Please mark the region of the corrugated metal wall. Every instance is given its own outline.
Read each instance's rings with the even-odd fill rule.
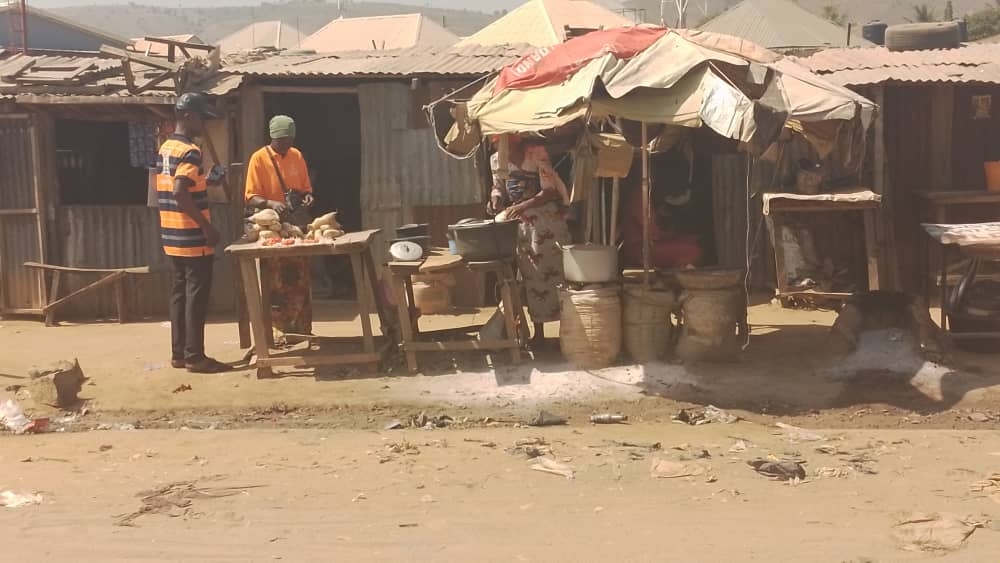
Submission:
[[[40,308],[44,301],[44,291],[37,273],[26,269],[21,265],[27,261],[39,261],[42,257],[42,249],[40,245],[38,204],[35,191],[34,165],[36,156],[32,122],[29,117],[6,115],[0,117],[0,285],[0,310],[14,311]]]
[[[62,206],[57,208],[57,233],[52,234],[60,255],[55,261],[60,264],[72,267],[105,268],[149,266],[155,269],[152,275],[139,278],[129,295],[130,314],[138,316],[162,316],[166,315],[170,284],[170,266],[160,247],[158,213],[156,209],[143,206]],[[223,252],[224,244],[217,249],[214,283],[211,302],[213,311],[232,311],[234,302],[231,261]],[[65,308],[65,316],[108,317],[116,313],[111,290],[104,290]],[[212,207],[212,221],[221,233],[231,233],[233,228],[230,209],[223,204]],[[81,275],[69,277],[60,293],[64,295],[94,280]]]
[[[398,225],[416,220],[414,206],[453,207],[457,210],[482,201],[473,160],[455,160],[439,151],[431,128],[411,128],[412,92],[405,83],[362,83],[358,88],[362,127],[361,134],[361,199],[364,228],[381,228],[387,236]],[[385,257],[385,246],[384,241],[376,246],[376,259],[381,262]]]

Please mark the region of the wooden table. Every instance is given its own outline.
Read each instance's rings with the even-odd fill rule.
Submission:
[[[253,350],[256,356],[255,366],[259,378],[272,376],[272,367],[287,366],[316,366],[354,364],[378,364],[388,344],[377,350],[370,315],[377,311],[382,322],[383,334],[387,332],[386,318],[378,299],[377,276],[370,247],[373,238],[380,230],[369,230],[343,235],[331,243],[299,244],[292,246],[263,247],[255,243],[232,244],[225,250],[238,262],[253,338]],[[269,276],[258,275],[257,260],[264,258],[283,258],[325,256],[330,255],[349,255],[353,271],[362,329],[362,352],[349,354],[303,355],[291,353],[272,354],[273,332],[270,311],[270,288],[268,284]],[[366,277],[371,291],[366,291],[365,284]]]
[[[961,208],[978,207],[992,208],[997,212],[994,217],[1000,217],[1000,192],[981,190],[940,190],[938,191],[921,191],[916,193],[920,210],[920,223],[930,223],[945,224],[951,222],[952,212]],[[931,274],[932,250],[935,245],[930,244],[919,223],[918,225],[921,232],[918,238],[922,243],[919,268],[923,275],[918,288],[922,288],[925,298],[929,297],[931,284],[939,281],[937,276]],[[942,261],[957,254],[946,252],[942,247],[937,258]]]
[[[1000,262],[1000,223],[988,224],[953,224],[921,224],[922,229],[926,231],[928,238],[941,247],[941,260],[938,275],[940,306],[940,329],[950,333],[950,338],[955,339],[1000,338],[1000,331],[953,333],[950,329],[950,318],[963,316],[961,312],[952,309],[948,295],[951,285],[948,275],[948,257],[955,252],[963,259],[994,262]],[[960,228],[964,227],[978,228],[985,227],[978,238],[960,233],[947,233],[949,228]],[[930,272],[925,272],[924,277],[929,277]]]
[[[405,354],[408,368],[412,373],[418,370],[417,353],[433,351],[503,350],[510,350],[512,363],[520,363],[522,342],[520,337],[519,324],[523,310],[512,261],[501,260],[481,262],[465,262],[461,256],[449,254],[445,251],[436,251],[424,259],[412,262],[392,261],[387,266],[392,276],[394,295],[399,315],[400,349]],[[451,271],[463,267],[476,272],[494,272],[501,286],[501,295],[507,338],[495,340],[470,339],[451,341],[433,341],[433,336],[442,332],[453,334],[457,332],[467,333],[477,329],[483,325],[431,332],[421,332],[415,317],[416,310],[412,286],[412,275]]]
[[[881,198],[868,190],[850,192],[840,192],[811,196],[776,193],[764,194],[769,199],[766,203],[765,212],[770,229],[771,242],[775,253],[775,262],[777,277],[777,297],[811,296],[839,300],[848,299],[853,294],[812,291],[796,291],[789,288],[780,235],[780,230],[783,225],[782,215],[790,213],[821,212],[860,212],[863,218],[868,280],[868,289],[872,291],[880,289],[880,264],[877,231],[878,213],[881,206]]]
[[[129,319],[127,300],[130,278],[150,275],[154,270],[147,266],[120,268],[83,268],[59,266],[35,262],[24,262],[24,267],[41,271],[43,276],[50,273],[51,277],[45,298],[46,302],[42,309],[35,312],[44,316],[46,326],[57,326],[56,312],[59,307],[93,292],[102,287],[110,286],[114,294],[119,323],[126,323]],[[99,275],[97,280],[60,298],[59,295],[63,274]]]

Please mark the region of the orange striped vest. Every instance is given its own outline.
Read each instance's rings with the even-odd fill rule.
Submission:
[[[208,256],[214,254],[214,249],[208,246],[202,230],[197,223],[180,209],[174,195],[174,179],[180,177],[189,178],[194,184],[188,188],[195,203],[207,220],[211,219],[207,194],[206,180],[203,170],[201,151],[190,139],[182,135],[174,134],[160,147],[157,160],[158,171],[157,178],[157,191],[160,222],[161,240],[165,254],[169,256],[186,257],[195,257]]]

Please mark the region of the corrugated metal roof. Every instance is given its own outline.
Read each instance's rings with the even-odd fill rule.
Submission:
[[[46,55],[30,55],[16,54],[5,58],[0,58],[0,92],[13,95],[17,99],[33,99],[44,96],[78,95],[135,97],[127,91],[125,80],[121,68],[119,59],[94,56]],[[137,85],[141,86],[161,71],[133,63],[133,72]],[[140,95],[142,97],[173,97],[173,91],[151,90]]]
[[[295,49],[306,36],[297,29],[280,21],[274,21],[254,22],[219,40],[218,45],[223,53],[233,53],[262,48],[285,49]]]
[[[1000,44],[970,44],[953,49],[893,52],[883,47],[825,50],[808,57],[798,58],[799,62],[814,72],[840,85],[851,86],[878,84],[888,82],[928,82],[987,83],[1000,84]]]
[[[500,45],[496,46],[472,46],[457,48],[420,47],[393,51],[361,51],[333,54],[314,54],[276,55],[264,60],[226,67],[226,72],[257,76],[284,77],[322,77],[436,75],[483,75],[498,70],[530,50],[530,45]]]
[[[409,48],[420,46],[434,46],[443,47],[452,45],[458,41],[458,37],[434,21],[418,13],[410,14],[335,19],[319,30],[302,41],[300,48],[325,53],[360,50],[389,50]]]
[[[701,30],[744,38],[769,49],[792,48],[825,47],[835,46],[845,47],[851,44],[862,46],[872,45],[858,36],[853,38],[848,44],[848,30],[818,16],[789,0],[745,0],[699,26]]]
[[[590,29],[611,28],[634,25],[632,21],[601,6],[587,0],[529,0],[491,24],[472,35],[461,40],[457,46],[519,44],[528,44],[540,47],[558,44],[566,40],[566,28]]]
[[[118,47],[125,47],[129,42],[125,39],[99,29],[85,25],[69,19],[61,17],[51,12],[30,5],[26,5],[27,13],[33,16],[47,20],[58,25],[77,30],[78,31],[99,38],[106,44]],[[16,9],[16,5],[12,4],[7,4],[0,7],[0,15],[4,15]]]

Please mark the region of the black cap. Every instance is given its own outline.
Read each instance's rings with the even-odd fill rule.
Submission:
[[[199,92],[187,92],[178,97],[175,106],[175,110],[179,112],[193,112],[198,114],[205,119],[214,119],[219,116],[214,106],[210,101],[206,94]]]

